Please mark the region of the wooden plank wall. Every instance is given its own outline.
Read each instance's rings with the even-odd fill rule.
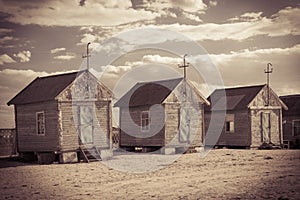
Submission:
[[[59,108],[61,115],[61,130],[60,134],[61,148],[62,151],[73,151],[79,149],[79,141],[78,122],[79,106],[90,106],[94,108],[93,113],[94,114],[93,121],[93,137],[94,141],[93,145],[97,146],[97,147],[105,149],[110,147],[111,121],[110,117],[111,113],[110,108],[110,101],[98,101],[94,102],[72,102],[59,102]]]
[[[250,119],[248,115],[248,111],[244,110],[240,111],[230,111],[225,114],[232,115],[234,119],[234,133],[226,132],[225,128],[226,116],[225,117],[222,131],[216,144],[214,145],[225,146],[238,146],[242,147],[242,146],[246,147],[250,146],[251,141],[250,132]],[[217,133],[216,125],[210,124],[211,118],[211,114],[212,113],[209,112],[205,113],[205,134],[206,136],[209,126],[211,126],[210,129],[211,129],[213,134],[218,135],[219,133],[218,131]],[[223,118],[223,114],[218,114],[216,111],[216,118],[220,118],[221,119]],[[219,117],[217,116],[220,115]],[[220,120],[215,120],[218,121]]]
[[[77,115],[76,117],[78,111],[76,107],[74,107],[74,111],[73,112],[72,102],[59,102],[59,112],[60,120],[59,118],[60,130],[60,135],[59,133],[60,139],[60,146],[62,151],[66,151],[77,150],[79,147],[79,142],[78,138],[77,125],[75,122],[76,118],[77,120]]]
[[[251,141],[250,132],[250,120],[248,116],[248,111],[246,110],[242,110],[244,111],[231,111],[226,114],[228,115],[232,115],[234,119],[234,132],[226,132],[226,127],[225,123],[223,127],[222,133],[218,141],[217,145],[232,146],[237,146],[246,147],[250,146]]]
[[[110,143],[112,131],[111,112],[111,102],[109,101],[98,101],[96,102],[95,103],[96,113],[96,117],[97,121],[94,125],[94,142],[97,147],[105,149],[110,147]]]
[[[191,147],[197,147],[202,146],[203,122],[203,107],[201,103],[199,106],[199,110],[197,111],[190,108],[190,128],[189,143],[183,143],[179,141],[179,130],[180,104],[178,103],[166,103],[165,105],[165,109],[167,117],[166,116],[165,131],[165,145],[169,147],[179,147],[188,145]]]
[[[19,152],[41,152],[54,151],[58,150],[58,131],[57,127],[58,117],[58,112],[57,103],[54,101],[45,102],[37,103],[22,105],[15,106],[16,112],[17,113],[16,120],[16,124],[18,135],[18,148]],[[36,128],[36,112],[40,112],[42,111],[44,112],[45,120],[45,135],[37,135]]]
[[[251,147],[259,147],[262,143],[262,136],[261,119],[261,115],[263,112],[268,113],[270,113],[270,122],[271,127],[270,128],[271,136],[270,138],[272,143],[276,145],[280,145],[281,144],[280,123],[280,119],[279,114],[280,116],[280,110],[278,109],[260,109],[258,110],[252,110],[251,113],[251,126],[252,140]]]
[[[271,142],[274,144],[279,145],[282,143],[281,138],[282,131],[281,129],[282,125],[281,110],[281,105],[275,93],[271,92],[270,93],[270,99],[269,106],[266,106],[267,98],[268,94],[267,89],[267,87],[264,87],[264,89],[260,91],[254,99],[249,106],[251,109],[251,125],[252,141],[251,146],[254,147],[258,147],[262,144],[261,137],[262,132],[261,127],[261,112],[270,113],[271,133]]]
[[[160,147],[164,146],[164,128],[163,128],[154,135],[150,137],[144,138],[134,137],[130,135],[125,132],[126,128],[124,127],[127,127],[131,129],[134,134],[141,135],[146,134],[141,131],[141,112],[149,109],[149,107],[143,106],[139,107],[136,107],[132,108],[131,107],[129,111],[124,109],[120,108],[120,142],[120,146],[129,146],[133,147],[137,146],[141,146],[145,147],[150,146],[160,146]],[[165,114],[163,113],[158,112],[156,113],[150,112],[150,115],[154,116],[163,115]],[[160,121],[152,121],[151,123],[154,125],[163,123]],[[138,126],[135,130],[132,127],[132,121]],[[129,114],[131,117],[131,119],[128,118]],[[151,120],[155,119],[159,119],[157,118],[154,118]],[[152,127],[150,125],[150,131]]]

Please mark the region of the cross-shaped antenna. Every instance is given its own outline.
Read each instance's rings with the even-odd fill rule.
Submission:
[[[186,68],[189,67],[189,63],[187,62],[186,64],[185,58],[187,55],[186,53],[183,57],[183,65],[178,64],[179,69],[180,68],[184,68],[184,80],[186,80]]]
[[[267,79],[267,83],[268,91],[266,92],[268,92],[267,96],[268,94],[267,99],[267,106],[269,106],[270,100],[270,88],[269,83],[270,77],[269,77],[272,72],[273,72],[273,68],[269,69],[271,68],[269,67],[273,65],[270,63],[269,64],[268,62],[267,67],[264,71],[265,75],[266,73]]]
[[[92,42],[88,42],[87,47],[87,51],[86,55],[82,55],[82,58],[87,58],[87,70],[89,70],[89,57],[91,57],[91,55],[89,53],[89,46],[91,43]]]

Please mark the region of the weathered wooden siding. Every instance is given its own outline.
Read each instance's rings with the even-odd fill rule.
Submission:
[[[111,116],[111,102],[109,101],[96,101],[95,104],[97,122],[94,125],[94,142],[96,146],[103,148],[109,148],[111,144],[112,125]]]
[[[59,117],[60,115],[58,127],[60,131],[59,138],[60,136],[60,145],[61,149],[60,150],[64,151],[77,150],[79,146],[78,133],[77,126],[75,122],[76,118],[78,117],[74,115],[78,114],[75,106],[73,111],[72,102],[59,102]]]
[[[264,109],[251,110],[251,126],[252,138],[251,147],[258,147],[263,143],[262,138],[262,128],[261,117],[262,113],[270,113],[270,138],[271,143],[278,145],[282,144],[281,137],[280,123],[282,123],[280,120],[280,109],[266,109],[268,108]]]
[[[61,123],[60,133],[61,149],[62,151],[66,151],[77,150],[79,146],[78,118],[79,110],[78,110],[80,106],[90,106],[95,109],[92,111],[93,116],[93,141],[94,141],[92,145],[101,148],[109,148],[110,146],[111,125],[110,110],[110,101],[98,101],[94,102],[59,102],[59,108],[61,115],[61,119],[60,117]]]
[[[167,103],[164,105],[166,114],[165,131],[165,146],[170,147],[178,147],[190,145],[188,146],[193,147],[197,147],[202,146],[203,123],[203,108],[202,104],[199,105],[199,109],[198,111],[194,110],[190,117],[190,125],[189,142],[187,143],[183,143],[179,141],[179,130],[180,104],[178,103]],[[190,107],[190,111],[192,110]]]
[[[271,143],[278,145],[282,144],[282,111],[281,113],[282,108],[277,96],[276,95],[271,89],[270,92],[270,96],[269,105],[267,106],[268,87],[264,87],[257,95],[252,101],[249,105],[251,118],[251,134],[252,132],[251,145],[253,147],[257,147],[261,145],[262,143],[262,121],[261,117],[262,113],[270,113],[270,135]]]
[[[140,107],[136,107],[128,109],[130,110],[125,110],[124,108],[120,108],[120,128],[121,126],[120,135],[120,146],[129,146],[133,147],[142,146],[146,147],[147,146],[157,146],[161,147],[164,146],[164,127],[154,135],[150,137],[140,138],[142,137],[134,137],[131,135],[127,134],[125,130],[131,129],[132,133],[132,134],[141,135],[141,136],[146,134],[147,133],[141,131],[141,112],[149,109],[149,107],[143,106]],[[157,112],[152,111],[149,116],[153,116],[150,126],[150,130],[156,127],[152,127],[162,123],[164,123],[161,121],[155,121],[155,119],[159,119],[159,115],[160,116],[164,115],[164,112],[158,112],[158,110],[155,111]],[[132,127],[132,121],[138,126],[135,128]],[[127,116],[131,116],[131,119],[129,118]]]
[[[54,151],[58,150],[59,145],[58,140],[58,131],[57,127],[58,117],[58,105],[54,100],[49,102],[45,102],[30,104],[20,105],[16,105],[15,107],[17,115],[16,116],[16,125],[18,134],[18,148],[19,152],[37,152],[50,151]],[[36,112],[40,112],[43,111],[45,119],[45,135],[37,135],[36,128]]]
[[[203,107],[204,101],[200,95],[196,93],[195,88],[183,81],[174,89],[174,91],[164,100],[164,106],[166,114],[165,131],[165,145],[171,147],[179,147],[183,146],[197,147],[202,146],[202,140],[204,121],[204,109]],[[182,101],[184,101],[184,97],[188,99],[188,108],[186,108],[189,113],[189,122],[190,126],[189,137],[188,142],[179,142],[179,132],[180,110]],[[186,92],[186,97],[182,96],[183,92]]]
[[[61,130],[60,136],[61,146],[63,151],[75,150],[79,148],[79,143],[78,114],[80,114],[79,109],[80,106],[88,106],[92,108],[93,120],[93,142],[92,146],[96,146],[100,148],[109,148],[111,145],[111,128],[112,124],[111,119],[111,100],[112,92],[101,83],[97,81],[95,77],[87,73],[83,73],[78,76],[76,80],[63,91],[57,98],[59,102],[60,108],[60,114],[62,122],[59,129]]]
[[[228,112],[227,115],[228,115],[232,114],[234,118],[234,132],[226,132],[225,127],[225,123],[224,125],[221,136],[220,137],[217,144],[219,145],[232,146],[250,146],[251,141],[250,132],[250,121],[248,115],[248,111],[246,110],[242,110],[244,111],[232,112]]]
[[[250,119],[248,115],[248,111],[246,110],[242,110],[244,111],[235,111],[237,112],[231,111],[227,112],[226,115],[228,115],[232,115],[234,119],[234,132],[226,132],[225,122],[222,131],[216,145],[223,146],[233,147],[237,146],[242,147],[246,147],[250,146],[251,141],[250,130],[251,125],[250,124]],[[207,133],[209,126],[211,114],[209,113],[205,113],[205,129]],[[213,132],[216,127],[211,126],[211,129]],[[222,114],[218,114],[221,116],[218,118],[222,118]],[[219,134],[216,131],[215,135]],[[225,117],[224,122],[226,121],[226,116]]]
[[[164,105],[166,113],[165,132],[165,145],[166,145],[170,147],[174,146],[178,146],[179,142],[179,115],[180,104],[178,103],[167,103]]]
[[[268,87],[264,87],[250,103],[249,105],[250,109],[252,107],[263,107],[267,105],[268,93]],[[270,94],[269,105],[272,106],[276,106],[281,107],[281,105],[278,100],[278,98],[275,93],[271,90],[270,89]]]

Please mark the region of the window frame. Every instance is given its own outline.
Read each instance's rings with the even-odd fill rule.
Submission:
[[[235,127],[234,118],[234,114],[228,114],[230,115],[226,115],[225,126],[225,132],[227,133],[231,133],[229,134],[235,133]],[[229,131],[228,129],[229,126]]]
[[[36,135],[41,136],[45,136],[46,132],[45,117],[45,112],[43,111],[38,111],[40,112],[36,112]],[[40,127],[39,124],[39,119],[38,117],[41,113],[43,117],[42,120],[44,132],[43,133],[39,133],[40,128],[38,127]]]
[[[140,116],[141,127],[140,125],[141,128],[141,132],[149,132],[150,130],[150,111],[148,110],[144,111],[141,111]],[[147,114],[147,118],[143,118],[144,115],[142,114]],[[145,122],[146,123],[148,124],[145,126],[143,126]],[[147,127],[147,129],[144,129],[144,127]]]
[[[299,127],[298,125],[299,129],[299,133],[296,135],[295,134],[295,122],[298,122],[299,124],[300,125],[300,119],[295,119],[297,120],[292,120],[292,136],[298,136],[300,135],[300,126]]]

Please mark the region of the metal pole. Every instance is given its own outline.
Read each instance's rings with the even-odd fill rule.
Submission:
[[[178,64],[179,69],[180,68],[184,68],[184,80],[186,80],[186,69],[189,65],[189,63],[186,63],[185,58],[187,55],[186,53],[183,57],[183,65]]]
[[[268,63],[267,65],[267,69],[263,72],[265,72],[267,76],[267,88],[268,86],[267,90],[268,88],[267,93],[267,106],[269,106],[270,102],[270,93],[269,78],[270,80],[269,76],[271,72],[272,74],[273,68],[269,69],[271,68],[269,67],[273,65],[270,63]]]
[[[89,70],[89,55],[90,57],[89,52],[89,46],[91,43],[90,41],[87,45],[87,70]]]

